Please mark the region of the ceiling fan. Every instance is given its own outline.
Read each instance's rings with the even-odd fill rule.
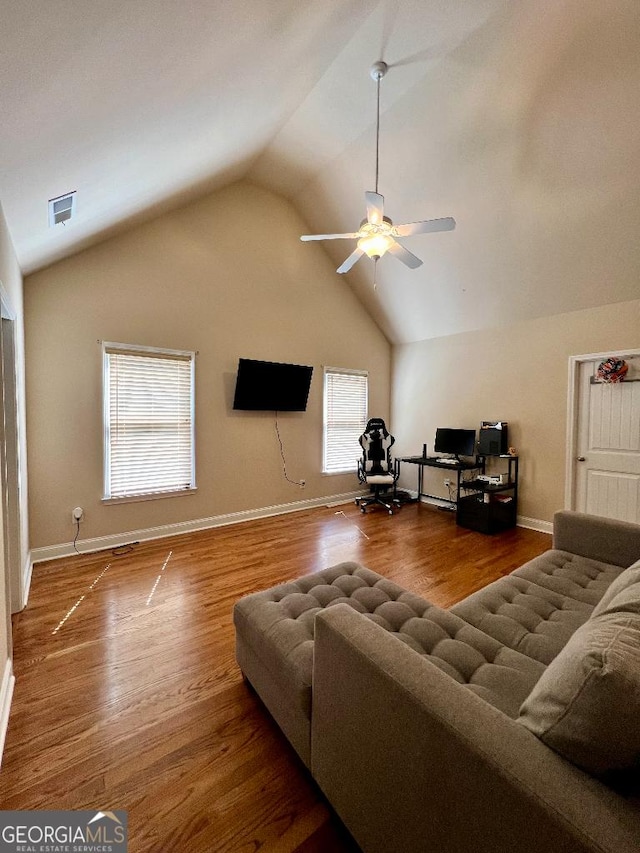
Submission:
[[[384,215],[384,197],[378,193],[379,158],[380,98],[380,81],[385,75],[388,69],[388,64],[380,60],[371,65],[370,73],[377,86],[376,159],[375,192],[365,192],[367,215],[360,224],[358,231],[349,233],[334,234],[303,235],[299,238],[303,241],[338,239],[357,239],[357,247],[336,271],[342,274],[348,272],[364,253],[376,262],[388,251],[412,270],[422,265],[422,260],[407,250],[397,239],[423,233],[454,230],[456,223],[452,217],[447,217],[398,225],[394,225],[391,219]]]

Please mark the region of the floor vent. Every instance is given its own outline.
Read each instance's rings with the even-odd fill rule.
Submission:
[[[49,226],[52,227],[59,224],[65,224],[75,215],[76,207],[76,192],[74,191],[56,198],[50,199],[48,203],[49,213]]]

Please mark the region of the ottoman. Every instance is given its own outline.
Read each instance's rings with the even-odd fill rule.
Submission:
[[[324,608],[345,602],[389,630],[396,630],[410,618],[420,616],[430,607],[430,603],[378,574],[354,562],[344,562],[332,567],[245,597],[235,604],[233,616],[236,633],[236,658],[244,676],[252,686],[306,765],[310,767],[311,695],[315,615]]]

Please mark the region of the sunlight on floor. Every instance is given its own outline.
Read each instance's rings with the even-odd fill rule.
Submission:
[[[52,632],[54,636],[62,627],[85,599],[87,594],[92,591],[110,567],[111,565],[109,562],[105,567],[89,586],[87,592],[79,598],[76,602],[68,611]]]
[[[162,575],[171,557],[173,552],[171,550],[166,558],[164,563],[157,577],[149,595],[146,602],[146,606],[149,606],[162,577]]]

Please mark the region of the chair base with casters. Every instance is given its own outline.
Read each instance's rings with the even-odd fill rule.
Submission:
[[[395,491],[395,478],[391,475],[378,475],[380,482],[374,481],[375,475],[367,478],[367,483],[373,487],[373,495],[365,497],[359,497],[355,499],[355,503],[359,506],[363,514],[369,506],[379,505],[386,509],[390,515],[393,514],[393,509],[400,506],[400,501],[394,497]],[[393,492],[389,494],[387,489],[394,487]]]

